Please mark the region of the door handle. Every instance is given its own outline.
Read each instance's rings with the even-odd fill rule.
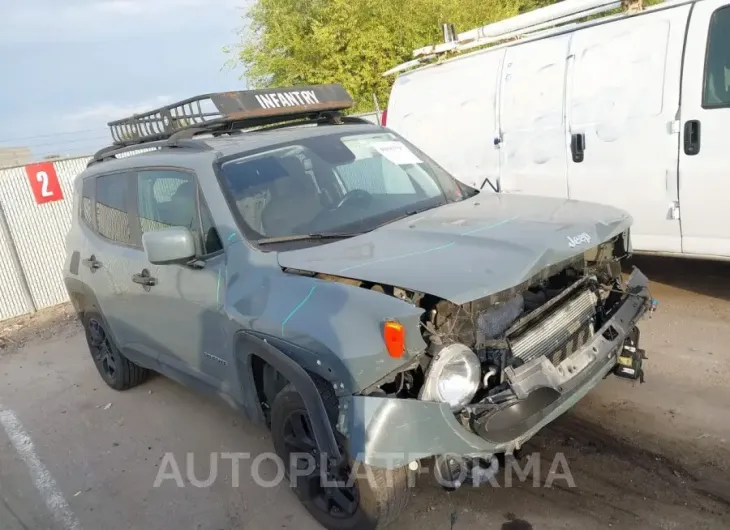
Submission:
[[[684,136],[684,151],[686,155],[690,156],[699,155],[701,143],[701,125],[699,120],[690,120],[685,123]]]
[[[92,272],[97,270],[102,267],[102,263],[96,259],[95,255],[91,255],[89,258],[85,259],[82,260],[82,264],[88,267],[89,267]]]
[[[576,133],[571,136],[571,148],[572,158],[573,162],[578,163],[583,162],[584,158],[584,153],[586,145],[584,133]]]
[[[141,285],[148,287],[155,286],[157,283],[157,279],[149,275],[149,271],[147,269],[143,269],[142,273],[134,274],[132,276],[132,281]]]

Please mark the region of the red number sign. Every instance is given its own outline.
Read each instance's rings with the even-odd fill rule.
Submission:
[[[37,204],[42,204],[63,199],[63,196],[59,180],[52,162],[44,162],[28,165],[25,168],[35,200]]]

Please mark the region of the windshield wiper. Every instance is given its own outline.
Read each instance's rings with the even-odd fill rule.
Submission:
[[[314,240],[337,239],[343,239],[359,235],[359,233],[312,233],[310,234],[298,234],[287,236],[283,236],[269,237],[256,240],[256,244],[263,245],[290,242],[299,241]]]

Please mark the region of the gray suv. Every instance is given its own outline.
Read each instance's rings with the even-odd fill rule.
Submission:
[[[646,279],[637,269],[624,281],[620,262],[630,251],[628,214],[611,207],[568,200],[480,192],[458,182],[422,152],[389,129],[341,114],[353,101],[339,84],[203,95],[110,124],[114,144],[98,152],[74,184],[74,221],[66,242],[65,285],[85,330],[93,361],[107,385],[121,391],[141,384],[152,370],[223,399],[250,419],[270,426],[274,447],[305,508],[327,529],[371,529],[387,527],[407,505],[409,482],[427,457],[445,486],[483,482],[498,471],[497,455],[514,455],[533,434],[570,408],[609,373],[641,378],[643,357],[635,324],[651,306]]]

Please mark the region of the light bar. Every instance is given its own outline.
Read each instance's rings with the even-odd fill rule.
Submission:
[[[115,145],[124,146],[170,138],[175,133],[188,129],[194,129],[204,133],[230,129],[240,129],[288,121],[306,117],[315,117],[324,112],[336,112],[352,107],[355,103],[341,84],[329,84],[231,92],[213,93],[194,97],[126,118],[108,123]]]

